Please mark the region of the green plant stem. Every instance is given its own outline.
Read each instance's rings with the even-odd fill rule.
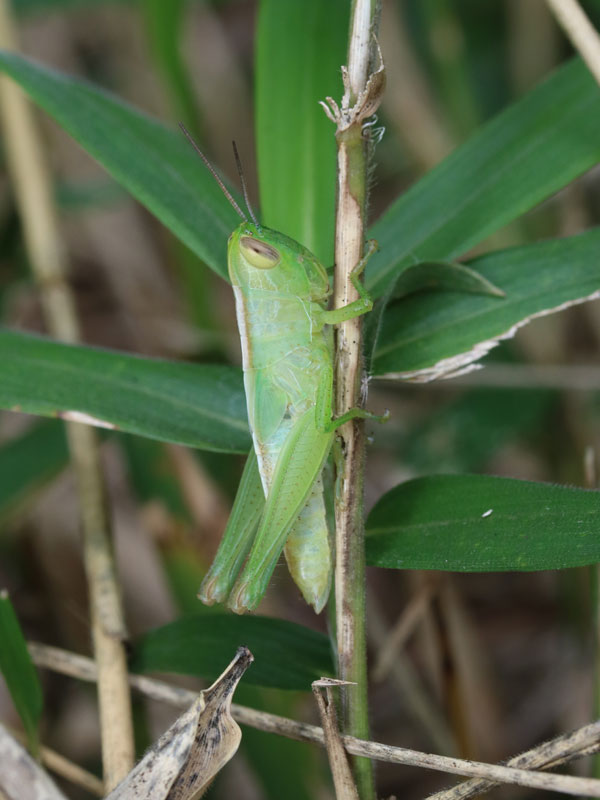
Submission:
[[[339,438],[335,507],[336,529],[336,565],[335,576],[336,620],[339,679],[355,683],[342,691],[342,724],[344,733],[369,739],[366,652],[366,613],[363,492],[365,455],[364,425],[357,420],[340,427]],[[357,101],[367,86],[377,5],[373,0],[355,0],[352,8],[347,78],[341,111],[335,108],[333,117],[337,123],[338,169],[338,191],[336,221],[334,307],[340,308],[358,297],[349,276],[363,255],[367,177],[366,141],[363,132],[364,118]],[[361,403],[362,367],[362,318],[358,317],[341,324],[336,330],[336,413],[340,415]],[[372,763],[359,757],[353,764],[360,800],[372,800],[375,796]]]

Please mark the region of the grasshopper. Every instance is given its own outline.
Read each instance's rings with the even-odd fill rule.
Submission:
[[[334,419],[333,414],[333,340],[331,326],[371,311],[372,302],[359,279],[374,244],[350,276],[360,298],[341,308],[327,311],[326,304],[331,292],[326,270],[310,251],[286,235],[260,225],[251,210],[237,154],[238,167],[251,222],[244,214],[206,158],[187,135],[243,222],[232,232],[228,242],[228,269],[236,300],[236,314],[241,341],[245,391],[253,445],[221,545],[198,594],[205,604],[227,601],[230,608],[238,613],[254,609],[262,598],[283,549],[291,575],[308,603],[319,613],[327,601],[331,581],[332,565],[321,474],[337,427],[355,418],[380,418],[358,407]]]

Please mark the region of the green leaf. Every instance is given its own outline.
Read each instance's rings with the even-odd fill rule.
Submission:
[[[462,292],[500,297],[505,297],[504,292],[474,270],[463,264],[448,262],[419,262],[421,263],[410,266],[401,273],[394,287],[394,297],[398,299],[420,291],[449,291]]]
[[[249,647],[255,658],[255,662],[244,678],[245,683],[277,688],[309,690],[312,681],[323,675],[332,673],[333,667],[329,641],[326,636],[305,627],[283,620],[252,615],[244,617],[221,613],[207,615],[184,617],[148,633],[134,646],[132,669],[139,672],[156,671],[193,675],[213,681],[222,671],[222,666],[241,643]]]
[[[523,98],[487,124],[396,201],[369,232],[378,242],[381,249],[370,260],[366,270],[366,285],[378,297],[400,272],[416,261],[446,261],[455,259],[494,232],[541,202],[600,161],[600,95],[597,85],[585,66],[577,59],[558,70],[547,80]]]
[[[548,432],[550,414],[554,412],[559,399],[558,393],[546,390],[526,389],[495,389],[476,389],[451,399],[441,407],[432,410],[428,408],[420,422],[412,423],[399,441],[393,443],[395,451],[402,454],[403,463],[410,465],[412,473],[425,474],[433,472],[481,472],[499,452],[516,442],[539,442],[539,438]],[[391,444],[386,437],[385,447],[390,448]]]
[[[47,416],[59,416],[189,446],[227,452],[246,452],[250,445],[245,401],[240,370],[227,366],[186,364],[138,357],[112,351],[63,344],[20,333],[1,331],[0,336],[0,408]],[[82,418],[82,414],[94,419]]]
[[[15,706],[23,723],[27,735],[29,747],[33,755],[37,756],[39,749],[38,727],[43,707],[43,696],[39,679],[28,652],[25,639],[7,592],[3,589],[0,593],[0,670],[4,678]]]
[[[0,482],[0,520],[26,501],[33,492],[57,474],[68,463],[68,454],[63,425],[57,422],[44,422],[33,427],[20,437],[10,440],[0,447],[0,474],[3,478]]]
[[[273,736],[266,732],[251,728],[247,726],[244,731],[240,749],[250,764],[263,791],[265,800],[313,800],[319,793],[317,789],[319,774],[319,752],[308,743],[295,741],[281,736]],[[236,701],[240,704],[283,717],[296,718],[303,713],[306,697],[303,693],[253,687],[242,684],[236,691]]]
[[[171,0],[167,3],[162,0],[143,0],[142,4],[148,37],[155,60],[162,73],[174,110],[190,129],[195,136],[199,135],[200,112],[189,73],[181,54],[182,30],[188,5],[186,0]]]
[[[12,0],[12,6],[15,13],[19,16],[24,16],[24,17],[38,13],[59,12],[83,7],[96,8],[113,5],[134,5],[138,0]]]
[[[124,452],[127,463],[128,478],[139,502],[143,504],[158,500],[165,508],[170,515],[181,521],[190,522],[191,520],[182,489],[182,485],[174,470],[173,460],[167,448],[161,442],[138,436],[119,436],[119,443]]]
[[[121,187],[110,179],[101,179],[99,180],[89,180],[73,182],[63,182],[55,184],[55,198],[58,205],[62,210],[74,212],[100,208],[111,208],[128,197]]]
[[[504,478],[476,475],[440,475],[415,479],[399,485],[382,497],[372,510],[367,521],[367,563],[373,566],[466,572],[499,571],[530,571],[581,566],[600,562],[600,492]]]
[[[209,172],[180,132],[171,131],[158,122],[115,97],[85,82],[49,69],[14,54],[0,51],[0,69],[12,77],[91,155],[102,164],[110,174],[154,214],[186,245],[221,276],[227,278],[226,243],[231,232],[239,223],[239,219]]]
[[[287,0],[262,0],[259,13],[256,46],[256,131],[262,222],[292,237],[308,248],[326,265],[333,263],[336,169],[335,129],[318,103],[328,95],[339,97],[342,91],[340,66],[345,63],[350,4],[345,0]]]
[[[373,363],[373,371],[375,375],[393,374],[399,377],[424,380],[451,374],[482,357],[502,339],[511,337],[517,329],[535,317],[596,296],[600,289],[600,264],[598,259],[600,232],[600,227],[580,235],[496,252],[471,261],[471,267],[505,292],[505,299],[470,294],[426,293],[415,294],[388,306],[383,316]]]

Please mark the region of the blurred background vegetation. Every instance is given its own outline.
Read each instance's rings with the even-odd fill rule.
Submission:
[[[372,692],[373,739],[486,760],[499,759],[592,718],[590,572],[444,576],[371,570],[369,621],[374,668],[391,628],[407,602],[434,596],[404,651],[376,674]],[[456,381],[423,387],[374,383],[370,405],[392,409],[392,422],[376,438],[367,473],[367,506],[401,480],[433,472],[478,472],[577,485],[594,485],[594,453],[600,447],[600,309],[596,302],[533,323],[487,358],[488,369]],[[253,43],[256,3],[249,0],[14,0],[24,53],[60,70],[85,77],[168,123],[184,120],[214,162],[235,181],[230,141],[238,143],[254,203],[258,206],[253,130]],[[542,0],[384,0],[380,40],[389,80],[378,124],[386,127],[372,167],[371,218],[376,219],[388,203],[504,107],[527,92],[573,53]],[[86,343],[174,359],[241,363],[231,290],[121,189],[47,117],[40,115],[53,171],[64,239],[71,257],[71,276]],[[195,598],[200,579],[217,546],[243,465],[231,456],[192,451],[131,436],[110,434],[102,444],[128,621],[133,637],[181,615],[207,613]],[[28,637],[88,653],[89,635],[85,581],[80,556],[76,499],[61,424],[3,412],[0,416],[0,586],[8,588]],[[331,793],[325,760],[312,748],[246,729],[242,750],[211,789],[211,797],[315,799]],[[46,708],[42,741],[95,771],[99,764],[98,720],[92,688],[44,674]],[[476,252],[580,232],[599,222],[600,182],[597,168],[478,248]],[[5,327],[44,332],[39,300],[29,272],[11,190],[4,172],[0,177],[0,310]],[[260,611],[324,630],[327,623],[304,606],[281,568]],[[314,720],[312,698],[303,693],[242,687],[235,700],[289,716]],[[404,768],[379,766],[379,794],[425,793],[448,783],[443,777]],[[136,701],[139,749],[154,739],[171,718],[162,707]],[[10,699],[0,683],[0,719],[17,725]],[[583,3],[594,24],[600,28],[600,4]],[[65,784],[70,798],[89,796]],[[502,793],[525,797],[525,790],[511,789]]]

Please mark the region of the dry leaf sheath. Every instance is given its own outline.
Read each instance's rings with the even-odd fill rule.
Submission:
[[[0,799],[5,800],[66,800],[65,796],[56,786],[40,765],[10,733],[7,729],[0,725]]]
[[[166,731],[121,784],[108,796],[107,800],[198,800],[221,768],[230,760],[237,750],[241,739],[241,730],[231,715],[231,702],[234,691],[240,679],[254,658],[247,647],[240,647],[234,659],[220,677],[207,689],[203,691],[189,709]]]

